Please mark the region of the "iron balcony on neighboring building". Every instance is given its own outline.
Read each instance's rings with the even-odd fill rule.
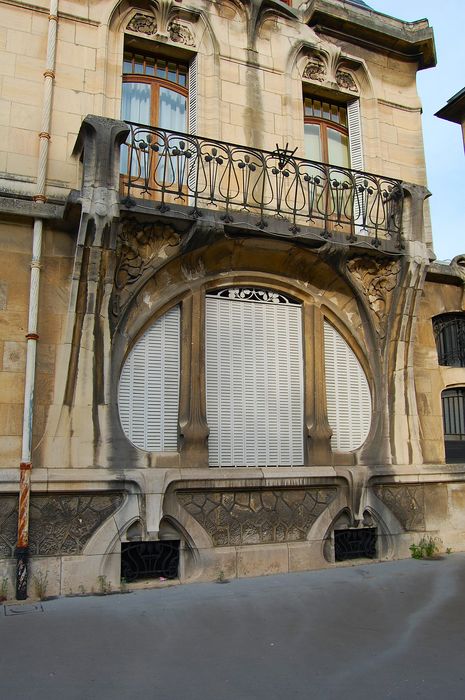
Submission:
[[[314,236],[325,239],[338,238],[350,243],[360,240],[378,249],[384,241],[398,250],[402,249],[402,221],[403,193],[401,181],[351,169],[295,157],[295,151],[278,147],[273,152],[128,122],[129,135],[121,153],[123,204],[133,208],[140,199],[155,201],[156,208],[163,214],[180,205],[187,208],[186,214],[193,219],[201,217],[214,210],[225,224],[239,224],[244,220],[263,231],[272,232],[274,223],[280,222],[290,236]]]

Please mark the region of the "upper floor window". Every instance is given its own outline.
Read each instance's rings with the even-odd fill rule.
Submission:
[[[123,69],[122,107],[122,118],[127,121],[183,132],[187,132],[188,68],[187,64],[165,57],[153,56],[127,52],[124,54]]]
[[[343,167],[350,167],[349,137],[347,107],[317,98],[304,97],[304,120],[305,154],[308,159]]]
[[[455,367],[465,367],[465,313],[449,313],[440,315],[433,319],[433,325],[438,355],[438,361],[440,365]]]

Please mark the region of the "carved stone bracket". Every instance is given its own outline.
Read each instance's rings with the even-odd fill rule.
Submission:
[[[123,220],[117,240],[117,262],[115,272],[112,312],[114,316],[118,316],[130,297],[132,288],[144,275],[147,270],[156,268],[158,264],[175,255],[178,251],[180,243],[180,237],[168,224],[148,223],[142,223],[133,217]]]
[[[392,299],[392,293],[398,283],[400,268],[400,262],[396,260],[381,260],[367,256],[357,256],[348,261],[347,268],[353,278],[362,291],[370,307],[374,314],[376,331],[381,339],[386,337],[386,323]]]

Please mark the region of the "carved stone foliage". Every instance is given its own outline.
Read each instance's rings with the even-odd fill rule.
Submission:
[[[157,24],[156,20],[154,16],[137,13],[132,18],[128,24],[127,29],[135,32],[142,33],[148,35],[153,35],[157,33]]]
[[[303,72],[303,78],[320,82],[324,82],[326,75],[326,67],[324,61],[316,57],[314,57],[308,61]]]
[[[381,484],[373,487],[374,494],[390,509],[406,531],[424,530],[425,526],[425,496],[423,484]]]
[[[364,257],[355,257],[348,261],[347,267],[351,275],[362,288],[364,294],[367,299],[369,304],[375,315],[377,322],[377,331],[380,337],[385,337],[386,333],[385,322],[390,306],[392,293],[398,282],[400,268],[400,264],[398,260],[380,260],[366,256]]]
[[[181,237],[169,226],[164,224],[142,223],[131,217],[123,221],[118,238],[116,251],[117,261],[115,273],[113,303],[112,308],[114,315],[119,315],[121,309],[129,297],[131,288],[143,275],[150,268],[155,268],[158,264],[172,256],[177,252]]]
[[[76,494],[32,495],[30,510],[30,524],[29,545],[31,555],[48,555],[79,554],[100,525],[106,520],[122,505],[124,497],[123,493],[112,493],[108,494]],[[13,557],[17,533],[18,498],[14,495],[0,496],[0,557]]]
[[[353,77],[348,71],[338,70],[336,74],[336,81],[338,86],[344,89],[349,90],[353,92],[358,92],[358,89]]]
[[[319,488],[278,489],[188,492],[178,492],[177,497],[179,502],[209,534],[215,546],[241,545],[299,541],[305,540],[313,523],[335,497],[338,490],[334,487]]]
[[[134,15],[127,25],[128,30],[150,36],[155,36],[159,39],[167,39],[175,43],[180,43],[189,46],[195,46],[195,41],[194,34],[189,24],[180,20],[176,17],[171,16],[176,10],[171,8],[171,3],[164,1],[153,15],[138,13]]]
[[[187,46],[195,46],[195,40],[192,31],[188,25],[177,20],[174,20],[169,24],[168,29],[170,39],[174,42],[183,44]]]

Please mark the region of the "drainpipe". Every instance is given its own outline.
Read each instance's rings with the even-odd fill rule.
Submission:
[[[16,560],[16,598],[23,601],[27,597],[29,539],[29,516],[32,458],[32,442],[37,342],[39,338],[37,331],[39,292],[43,223],[43,219],[35,218],[33,226],[33,234],[28,323],[25,380],[23,425],[18,510],[18,525],[17,544],[15,552]],[[50,0],[50,5],[46,64],[44,74],[42,118],[41,124],[36,193],[33,199],[37,202],[46,202],[45,194],[52,108],[53,85],[54,79],[58,17],[58,0]]]

